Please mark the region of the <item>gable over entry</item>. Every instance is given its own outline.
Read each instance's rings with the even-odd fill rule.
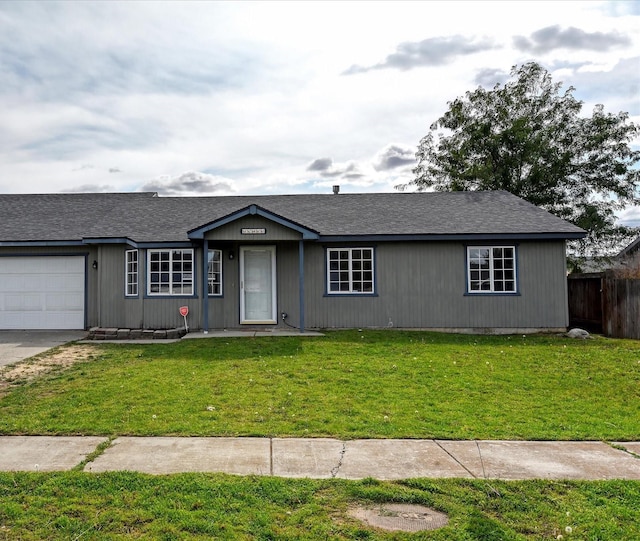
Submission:
[[[251,205],[229,215],[192,230],[187,235],[194,241],[203,240],[203,253],[209,253],[209,248],[217,242],[224,241],[237,242],[240,247],[240,271],[239,282],[240,324],[278,324],[276,246],[261,244],[277,241],[298,241],[298,262],[299,330],[304,333],[305,327],[304,315],[305,307],[304,240],[316,241],[319,237],[318,233],[260,207],[256,205]],[[203,296],[203,329],[206,333],[209,328],[209,304],[207,296]],[[208,259],[203,257],[203,291],[206,291],[209,268]]]

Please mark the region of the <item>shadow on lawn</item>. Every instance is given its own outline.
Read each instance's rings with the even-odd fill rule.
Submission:
[[[254,358],[262,358],[292,356],[302,352],[306,340],[318,340],[318,337],[310,337],[306,339],[295,337],[269,337],[263,338],[255,337],[225,339],[215,338],[208,338],[188,340],[173,343],[151,344],[102,344],[106,348],[134,348],[139,351],[139,357],[159,359],[164,358],[207,361],[214,360],[238,360]]]

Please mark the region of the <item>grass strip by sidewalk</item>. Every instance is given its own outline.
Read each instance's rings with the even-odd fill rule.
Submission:
[[[389,540],[420,539],[447,541],[485,540],[598,539],[609,540],[638,539],[640,519],[640,483],[617,481],[586,482],[447,480],[416,479],[399,482],[324,480],[302,480],[198,474],[151,476],[128,472],[117,472],[97,475],[78,472],[60,473],[0,473],[0,539],[40,540],[77,539],[107,540],[126,539],[283,539]],[[374,506],[391,502],[422,504],[447,514],[450,523],[442,529],[414,534],[374,530],[347,516],[347,510],[356,504]]]
[[[365,330],[330,332],[324,337],[286,337],[185,340],[174,344],[86,346],[95,348],[92,359],[10,388],[0,400],[0,434],[190,435],[207,436],[275,436],[369,438],[515,439],[546,440],[640,440],[640,341],[599,339],[579,341],[553,336],[473,336],[414,332]]]

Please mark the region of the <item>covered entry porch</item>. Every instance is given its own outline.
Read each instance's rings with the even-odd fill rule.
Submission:
[[[318,233],[286,220],[255,205],[251,206],[189,232],[189,239],[202,243],[203,257],[202,281],[201,290],[207,293],[202,295],[202,332],[210,335],[210,331],[228,332],[228,328],[240,333],[253,332],[293,331],[305,334],[305,243],[319,239]]]

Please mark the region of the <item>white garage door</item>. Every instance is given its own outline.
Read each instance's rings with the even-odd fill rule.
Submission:
[[[83,329],[85,325],[84,311],[85,301],[85,258],[76,256],[35,256],[33,257],[0,257],[0,329]]]

